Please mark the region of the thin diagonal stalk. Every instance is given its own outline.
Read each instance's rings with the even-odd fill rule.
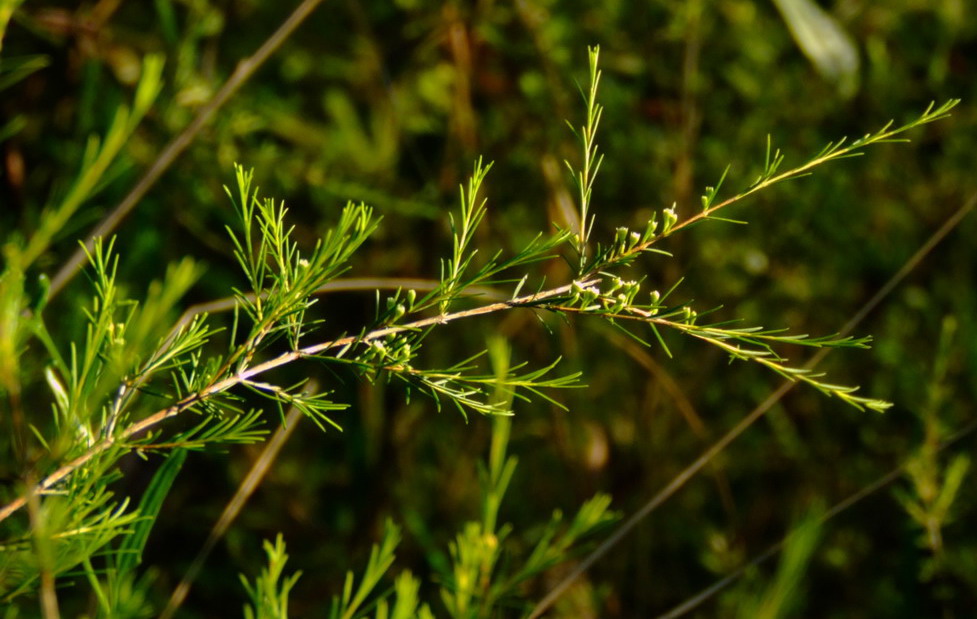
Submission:
[[[498,312],[521,307],[532,307],[549,298],[566,295],[574,285],[587,286],[594,284],[596,280],[585,280],[545,291],[471,309],[447,314],[442,314],[402,325],[378,329],[361,336],[348,336],[293,350],[216,382],[168,407],[160,410],[113,436],[109,436],[95,444],[84,453],[56,470],[35,486],[29,489],[27,493],[41,493],[47,491],[94,457],[110,448],[150,429],[214,395],[228,390],[266,372],[304,358],[313,357],[329,350],[361,342],[367,342],[388,336]],[[0,509],[0,522],[23,507],[26,500],[25,496],[21,496]]]
[[[607,329],[609,341],[622,350],[640,365],[645,368],[672,398],[675,406],[680,412],[695,435],[706,444],[710,436],[710,431],[684,392],[667,371],[651,357],[646,348],[615,331]],[[729,482],[721,465],[714,465],[711,471],[715,480],[718,494],[731,520],[735,518],[736,507]]]
[[[660,616],[657,619],[674,619],[683,615],[692,610],[740,578],[750,569],[759,565],[773,557],[785,547],[793,535],[792,532],[734,571]],[[907,460],[875,480],[834,505],[816,521],[821,525],[897,480],[903,475],[911,462]],[[973,421],[938,446],[935,453],[941,452],[977,430],[977,421]]]
[[[298,407],[292,406],[286,416],[283,424],[266,443],[262,451],[213,526],[206,540],[172,594],[166,606],[160,615],[160,619],[170,619],[184,602],[194,581],[198,575],[210,553],[229,528],[259,485],[303,415]],[[318,390],[314,378],[306,385],[305,392],[311,394]]]
[[[78,248],[53,277],[50,287],[50,298],[56,296],[79,271],[84,264],[97,239],[109,235],[139,202],[170,166],[194,140],[199,132],[213,116],[269,58],[323,0],[304,0],[253,55],[239,62],[234,72],[208,103],[204,105],[191,123],[166,146],[154,162],[121,203],[92,230],[84,244],[84,248]]]
[[[313,295],[350,291],[394,290],[398,289],[428,292],[439,287],[441,283],[432,279],[365,277],[333,280],[322,285],[314,291]],[[255,293],[249,292],[237,297],[227,297],[193,305],[186,310],[171,330],[171,335],[176,333],[189,324],[194,317],[204,313],[211,314],[233,310],[241,297],[252,303],[255,299]],[[501,300],[507,298],[497,290],[482,286],[472,286],[464,289],[464,294],[494,300]]]
[[[788,381],[784,383],[765,400],[687,467],[627,520],[606,540],[582,561],[535,606],[528,618],[533,619],[542,615],[566,590],[569,586],[629,533],[641,521],[671,497],[720,453],[786,395],[797,383]],[[869,301],[864,304],[844,326],[839,333],[840,338],[848,335],[929,253],[934,247],[942,241],[977,204],[976,192],[920,247]],[[832,350],[825,347],[812,357],[802,368],[810,370]]]
[[[776,166],[771,170],[769,150],[767,164],[770,175],[762,176],[746,189],[717,204],[709,204],[701,211],[673,225],[663,227],[661,232],[629,248],[617,258],[635,256],[650,249],[655,244],[681,230],[713,217],[715,213],[763,190],[779,183],[809,175],[813,169],[830,162],[860,155],[862,150],[870,145],[891,142],[906,141],[898,136],[910,130],[946,117],[953,108],[959,103],[959,99],[951,99],[935,110],[932,103],[918,119],[898,127],[892,128],[892,121],[875,134],[869,134],[844,146],[845,139],[831,143],[822,150],[820,154],[799,166],[777,174],[773,173]],[[604,266],[599,264],[595,269],[584,274],[583,277],[592,276]]]
[[[437,288],[441,284],[433,280],[414,278],[367,278],[334,279],[313,291],[313,295],[327,294],[332,292],[390,289],[408,289],[420,291],[429,291]],[[255,292],[249,292],[236,297],[229,297],[196,304],[187,308],[181,316],[171,328],[164,340],[163,347],[167,346],[199,315],[232,311],[242,299],[252,303],[256,298]],[[469,286],[462,291],[468,295],[497,300],[507,298],[497,290],[481,286]],[[127,383],[126,393],[133,393],[152,378],[152,372],[144,372],[134,381]]]

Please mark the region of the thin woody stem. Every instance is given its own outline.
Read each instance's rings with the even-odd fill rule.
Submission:
[[[114,435],[101,440],[84,453],[56,470],[22,496],[0,509],[0,522],[25,506],[27,496],[44,492],[50,489],[96,456],[134,436],[150,429],[219,393],[226,391],[259,375],[303,358],[313,357],[328,350],[432,326],[521,307],[531,307],[547,299],[567,294],[574,284],[568,284],[557,288],[467,310],[435,316],[402,325],[378,329],[361,336],[349,336],[312,345],[291,351],[218,381],[166,408],[160,410]],[[599,280],[589,279],[576,283],[582,286],[594,285]]]
[[[873,144],[897,141],[901,141],[896,136],[919,126],[933,122],[947,115],[950,109],[955,106],[958,100],[952,100],[935,111],[930,106],[921,117],[905,125],[885,130],[853,142],[847,146],[830,149],[800,166],[766,178],[752,185],[748,189],[677,223],[666,233],[660,233],[642,243],[637,244],[621,255],[626,256],[639,254],[667,236],[709,218],[716,212],[780,182],[808,175],[812,169],[835,160],[858,155],[860,150]]]
[[[612,534],[585,558],[538,602],[529,615],[529,619],[534,619],[546,612],[579,577],[616,545],[650,514],[669,499],[740,436],[796,386],[796,382],[787,381],[783,383],[761,403],[676,476],[631,516]],[[839,336],[847,335],[899,285],[906,277],[977,205],[977,192],[956,210],[944,223],[854,315],[840,330]],[[802,368],[812,369],[831,352],[830,348],[820,349]]]
[[[30,491],[36,492],[46,491],[97,455],[123,440],[155,426],[213,395],[227,390],[257,375],[304,357],[314,356],[327,350],[363,341],[368,341],[389,335],[526,305],[565,294],[570,291],[573,283],[551,290],[452,314],[443,314],[405,325],[383,328],[361,336],[350,336],[289,352],[218,382],[193,395],[134,424],[115,437],[109,437],[97,443],[84,454],[59,468]],[[708,218],[711,214],[771,185],[803,175],[811,169],[829,161],[853,154],[856,150],[875,142],[886,141],[910,128],[936,119],[940,114],[934,114],[909,125],[880,132],[866,141],[858,141],[844,148],[837,148],[798,167],[758,182],[748,189],[677,224],[669,230],[669,234]],[[0,522],[24,506],[26,499],[22,496],[0,509]],[[622,255],[637,255],[667,235],[659,234],[645,242],[637,244]],[[576,284],[583,287],[589,286],[601,280],[598,267],[585,274]]]

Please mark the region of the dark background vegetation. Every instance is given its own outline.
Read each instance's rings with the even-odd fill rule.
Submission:
[[[484,252],[511,250],[560,219],[557,204],[573,195],[562,159],[577,161],[578,148],[563,119],[580,124],[584,110],[575,84],[586,80],[586,46],[601,45],[603,122],[598,140],[607,156],[595,189],[596,236],[607,239],[620,224],[641,227],[652,211],[676,203],[681,217],[697,212],[699,196],[731,164],[727,188],[746,187],[762,165],[767,134],[797,164],[829,141],[913,118],[932,100],[964,99],[950,119],[913,131],[911,144],[886,145],[767,191],[725,213],[750,225],[707,224],[667,239],[675,258],[647,257],[633,270],[662,290],[685,277],[675,295],[718,310],[718,317],[815,334],[834,334],[974,191],[977,123],[977,21],[965,0],[821,1],[857,44],[861,63],[857,88],[848,97],[813,69],[772,2],[748,0],[561,2],[541,0],[462,2],[327,0],[220,112],[118,230],[123,282],[136,297],[172,262],[191,255],[207,265],[187,303],[220,298],[241,282],[223,227],[234,217],[221,185],[233,182],[232,163],[253,166],[264,194],[285,198],[301,240],[325,231],[347,199],[367,201],[385,216],[379,232],[359,255],[351,276],[437,277],[440,258],[451,251],[447,215],[476,156],[496,162],[486,183],[490,214],[478,241]],[[797,389],[591,570],[560,609],[565,616],[635,617],[665,611],[781,538],[799,513],[817,501],[830,506],[912,456],[923,443],[923,416],[935,415],[948,435],[974,418],[977,366],[974,323],[977,222],[971,214],[857,330],[877,338],[872,351],[837,351],[822,365],[834,378],[896,403],[886,415],[856,411],[807,389]],[[345,570],[362,565],[387,516],[406,527],[397,565],[428,575],[459,526],[479,509],[476,463],[486,456],[490,426],[401,391],[306,367],[353,407],[339,418],[343,434],[300,425],[257,494],[213,555],[184,608],[187,617],[235,615],[243,598],[236,575],[262,564],[261,541],[283,531],[294,568],[305,571],[291,598],[295,616],[312,616],[328,594],[339,592]],[[570,512],[597,490],[612,494],[615,509],[629,515],[779,385],[775,376],[690,340],[668,338],[674,357],[628,343],[597,321],[512,314],[449,325],[431,339],[424,357],[431,367],[460,360],[483,348],[489,332],[509,337],[517,360],[539,366],[562,354],[564,371],[582,370],[588,388],[557,393],[569,412],[542,403],[517,406],[511,448],[520,465],[501,515],[520,530],[560,509]],[[43,53],[51,63],[0,98],[0,116],[25,116],[26,128],[1,144],[0,227],[29,231],[47,195],[70,182],[88,134],[104,130],[117,105],[130,99],[143,54],[165,54],[165,89],[100,193],[67,228],[39,268],[51,274],[234,69],[286,17],[293,3],[250,0],[96,1],[81,3],[27,2],[4,38],[3,57]],[[977,603],[976,484],[968,474],[943,531],[943,548],[933,548],[888,488],[828,522],[803,584],[798,617],[968,617]],[[156,593],[164,601],[261,447],[193,455],[166,503],[145,560],[158,571]],[[327,334],[355,327],[373,316],[373,294],[342,293],[319,302]],[[725,616],[759,593],[774,566],[765,565],[702,608],[702,616]],[[64,315],[60,335],[78,337],[89,284],[80,276],[50,310]],[[134,494],[152,471],[153,461],[131,463],[124,485]],[[564,264],[548,263],[538,270],[560,284],[570,275]],[[558,572],[525,592],[536,600],[557,580]],[[948,318],[957,325],[943,354],[937,346]],[[932,374],[942,353],[949,368],[942,379]],[[950,451],[974,452],[970,436]],[[790,356],[799,364],[811,353],[796,349]],[[905,478],[895,484],[914,496]]]

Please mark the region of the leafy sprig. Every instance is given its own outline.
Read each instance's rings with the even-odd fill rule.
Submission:
[[[580,386],[578,373],[552,377],[557,361],[538,369],[495,361],[496,371],[487,375],[477,367],[478,354],[447,368],[421,369],[417,360],[422,342],[434,329],[455,321],[521,308],[597,317],[620,327],[629,320],[645,323],[670,355],[659,330],[664,327],[711,344],[734,358],[757,363],[790,380],[802,382],[858,408],[885,411],[887,402],[856,395],[856,388],[835,384],[808,370],[790,366],[775,346],[868,347],[869,338],[811,337],[757,327],[734,327],[727,323],[698,324],[709,312],[697,313],[690,304],[665,305],[670,293],[651,292],[646,303],[640,297],[642,281],[624,280],[617,272],[643,253],[669,254],[653,245],[678,231],[705,220],[730,221],[715,213],[777,183],[803,176],[827,162],[859,155],[869,145],[899,141],[904,132],[946,116],[958,101],[952,100],[899,127],[887,126],[850,143],[832,142],[805,163],[781,173],[784,156],[768,142],[763,170],[753,183],[730,198],[717,202],[730,168],[702,195],[700,212],[680,221],[676,204],[652,216],[642,232],[618,227],[612,240],[589,250],[594,223],[592,190],[603,159],[595,139],[603,108],[597,103],[599,49],[590,49],[590,85],[584,97],[588,115],[578,134],[584,150],[580,169],[570,168],[579,192],[580,219],[574,229],[536,237],[508,259],[500,253],[476,262],[475,235],[487,212],[482,186],[491,165],[477,160],[467,186],[462,186],[459,216],[451,218],[452,252],[442,263],[440,282],[422,297],[411,289],[395,292],[371,324],[355,335],[307,343],[315,323],[306,317],[318,291],[348,269],[350,259],[380,223],[367,205],[348,203],[335,225],[306,253],[299,249],[283,202],[258,196],[252,173],[236,166],[236,194],[228,191],[241,219],[242,229],[228,231],[248,288],[236,291],[236,309],[227,352],[206,356],[205,349],[215,331],[204,315],[164,337],[143,337],[175,299],[158,298],[142,307],[123,297],[115,282],[118,263],[112,241],[96,243],[89,253],[95,291],[84,339],[63,359],[39,319],[23,323],[23,269],[50,245],[59,226],[87,197],[158,91],[159,68],[149,60],[131,112],[120,110],[103,146],[92,141],[79,179],[66,198],[42,218],[40,230],[0,275],[4,324],[15,324],[0,356],[0,377],[10,394],[20,387],[12,364],[28,323],[53,355],[45,376],[52,395],[56,441],[31,428],[57,468],[0,511],[0,522],[29,503],[34,533],[16,535],[3,545],[15,575],[0,593],[8,600],[31,587],[44,575],[53,578],[81,566],[103,605],[112,608],[89,557],[136,525],[139,515],[107,490],[119,458],[130,452],[180,452],[262,439],[261,412],[244,408],[240,390],[264,398],[276,407],[294,406],[322,427],[339,427],[331,415],[347,407],[324,393],[305,393],[302,384],[281,385],[264,378],[274,370],[303,360],[351,364],[370,379],[386,374],[431,397],[439,408],[445,400],[463,412],[495,415],[497,424],[508,423],[512,400],[537,397],[559,405],[545,390]],[[515,572],[499,573],[501,546],[510,529],[498,525],[499,507],[515,466],[501,438],[493,442],[482,521],[467,524],[451,546],[452,570],[445,577],[442,599],[456,617],[475,607],[485,609],[564,556],[573,544],[608,521],[608,498],[595,496],[566,527],[556,513],[528,559]],[[389,526],[355,592],[351,575],[332,615],[347,618],[359,613],[392,561],[399,533]],[[580,262],[574,282],[523,294],[529,274],[510,275],[507,271],[559,255],[559,248],[569,240]],[[269,546],[270,569],[250,591],[254,616],[281,616],[294,578],[279,583],[285,559],[283,544]],[[473,286],[516,284],[509,300],[456,310],[455,306]],[[417,583],[408,575],[398,579],[394,617],[417,613]],[[197,425],[167,437],[158,427],[165,421],[191,411],[201,416]],[[189,263],[170,275],[185,290],[194,277]],[[166,406],[147,414],[142,395],[165,398]],[[379,616],[391,611],[384,600],[377,602]],[[287,350],[273,347],[284,340]]]
[[[861,410],[867,409],[882,412],[892,405],[888,401],[854,395],[857,387],[844,386],[821,380],[824,374],[788,365],[788,361],[774,350],[773,345],[791,345],[818,348],[868,348],[872,338],[822,336],[813,338],[805,334],[789,334],[783,329],[768,330],[761,327],[731,327],[724,323],[696,324],[700,316],[689,304],[666,308],[664,301],[671,291],[664,296],[656,291],[650,292],[651,303],[635,303],[641,287],[639,283],[612,277],[610,285],[605,291],[594,285],[586,287],[576,285],[562,305],[558,302],[547,307],[556,312],[595,315],[613,321],[639,321],[647,324],[667,354],[671,354],[658,328],[668,328],[705,342],[726,352],[733,359],[757,363],[792,381],[799,381],[807,384],[827,395],[836,397]],[[649,343],[622,326],[623,331],[644,345]]]
[[[477,250],[469,251],[475,232],[486,215],[486,198],[478,199],[482,184],[493,164],[484,165],[480,157],[475,163],[467,187],[460,187],[460,213],[457,220],[449,213],[452,235],[452,256],[450,260],[442,262],[441,270],[442,290],[442,298],[439,302],[441,313],[446,312],[451,298],[461,287],[462,277],[473,261]]]
[[[907,142],[902,135],[913,129],[948,117],[952,109],[959,104],[960,99],[951,99],[938,106],[933,102],[917,117],[901,125],[893,127],[894,121],[889,121],[881,128],[849,143],[844,137],[836,141],[830,142],[816,154],[803,163],[783,172],[778,172],[785,158],[778,149],[771,154],[771,145],[768,137],[763,171],[747,188],[720,202],[715,203],[719,190],[729,171],[727,166],[715,187],[707,187],[702,199],[703,210],[680,221],[676,212],[676,205],[662,211],[662,225],[660,229],[656,213],[650,218],[639,241],[610,256],[605,256],[602,262],[592,262],[584,272],[588,274],[630,261],[635,255],[651,250],[653,245],[678,231],[689,227],[707,219],[740,223],[736,221],[718,217],[716,213],[761,191],[780,183],[809,175],[815,169],[830,162],[863,155],[866,147],[877,144]]]
[[[293,573],[283,578],[285,566],[288,560],[283,539],[280,533],[274,543],[264,541],[264,549],[268,558],[268,564],[252,584],[244,575],[240,575],[240,580],[250,599],[250,604],[244,607],[244,615],[246,619],[288,619],[288,599],[291,590],[301,576],[301,571]]]
[[[945,117],[959,100],[951,100],[938,107],[930,106],[916,119],[893,129],[889,123],[877,132],[869,134],[845,147],[840,143],[831,143],[816,156],[800,166],[755,182],[750,188],[678,223],[674,209],[664,209],[661,229],[656,217],[652,217],[638,242],[630,243],[626,241],[635,237],[629,231],[622,235],[626,240],[624,245],[614,243],[615,252],[600,254],[601,262],[588,265],[586,276],[570,284],[517,297],[512,300],[417,320],[400,326],[387,326],[356,336],[349,336],[300,348],[261,363],[243,366],[230,375],[193,357],[192,363],[179,371],[188,392],[180,401],[129,426],[122,434],[123,439],[140,433],[209,399],[217,397],[232,387],[264,372],[300,359],[321,356],[328,351],[396,334],[520,307],[533,308],[543,307],[580,313],[582,308],[565,304],[576,294],[602,298],[599,312],[605,313],[621,300],[619,296],[613,300],[604,297],[600,290],[608,270],[629,262],[642,253],[656,250],[651,246],[678,230],[713,216],[716,211],[725,208],[766,187],[807,174],[824,163],[856,154],[869,145],[894,141],[906,131]],[[761,363],[774,371],[823,389],[853,405],[880,410],[885,408],[884,403],[859,399],[842,387],[778,365],[777,361],[765,360]],[[39,483],[37,489],[41,492],[51,488],[95,456],[112,446],[114,441],[110,439],[93,443],[85,453],[62,466]],[[519,256],[519,264],[550,257],[542,248],[554,246],[551,238]],[[25,500],[22,496],[0,510],[0,522],[25,505]],[[357,230],[372,229],[366,211],[349,211],[360,224]],[[246,273],[261,268],[256,260],[245,260]],[[421,300],[439,299],[442,294],[440,286]],[[238,348],[237,357],[253,355],[253,348]],[[646,311],[661,311],[661,307],[653,303]],[[416,310],[426,307],[422,301],[412,307]],[[253,343],[258,339],[253,332],[247,341]],[[752,361],[762,358],[748,353]],[[254,299],[268,293],[263,289]],[[716,345],[729,343],[715,339]],[[781,157],[775,156],[767,161],[777,161]],[[240,253],[245,258],[253,253]],[[475,277],[468,281],[484,281]],[[248,189],[242,195],[252,195]],[[647,321],[654,327],[656,321]]]
[[[468,373],[474,369],[472,358],[444,370],[428,371],[394,366],[385,368],[407,384],[432,397],[440,411],[442,398],[447,399],[467,418],[466,410],[488,415],[512,415],[511,409],[498,398],[492,400],[488,397],[492,389],[500,389],[514,397],[527,402],[531,400],[526,392],[565,409],[562,404],[545,393],[543,389],[562,389],[584,387],[579,382],[580,372],[550,378],[546,377],[559,364],[560,358],[544,367],[522,373],[518,373],[529,364],[525,362],[514,366],[502,377],[489,374]]]
[[[599,67],[599,45],[588,49],[589,69],[589,82],[587,92],[582,94],[586,105],[586,122],[578,131],[567,121],[569,128],[580,140],[582,148],[582,161],[578,170],[568,161],[564,162],[571,174],[577,187],[580,212],[575,231],[575,248],[579,257],[581,273],[587,260],[587,245],[594,226],[594,216],[590,213],[593,186],[603,160],[603,155],[599,153],[596,136],[603,111],[603,107],[596,101],[601,74]]]

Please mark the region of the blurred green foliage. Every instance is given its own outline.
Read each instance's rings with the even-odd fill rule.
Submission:
[[[642,227],[652,211],[676,203],[683,218],[699,210],[699,195],[731,166],[726,186],[746,187],[761,169],[768,136],[792,164],[839,137],[873,131],[889,119],[908,120],[933,99],[964,98],[950,119],[916,131],[911,144],[885,146],[763,193],[729,213],[749,226],[709,223],[667,241],[674,258],[644,258],[634,271],[664,290],[684,276],[676,295],[752,324],[825,334],[837,331],[973,191],[977,116],[977,21],[964,0],[821,1],[819,5],[859,58],[857,73],[834,81],[790,23],[788,1],[721,0],[626,2],[326,1],[222,110],[118,230],[122,285],[139,295],[188,254],[207,266],[186,299],[209,301],[242,284],[223,227],[235,218],[222,192],[236,162],[255,168],[259,185],[288,201],[300,241],[308,242],[335,220],[346,199],[367,202],[384,215],[384,224],[358,257],[352,275],[431,278],[450,249],[447,214],[477,155],[495,163],[485,185],[491,209],[477,244],[516,249],[553,222],[563,225],[572,187],[561,160],[576,160],[577,148],[563,121],[582,122],[577,82],[586,82],[586,45],[601,44],[603,65],[601,147],[606,159],[594,189],[595,237],[612,238],[616,226]],[[908,459],[915,463],[896,500],[883,491],[808,535],[806,575],[790,574],[797,616],[844,617],[968,616],[977,603],[976,484],[966,456],[933,452],[933,447],[974,418],[977,377],[977,224],[971,215],[859,328],[876,337],[873,351],[833,354],[824,368],[897,405],[885,415],[858,413],[810,390],[795,390],[693,482],[597,564],[556,606],[563,616],[648,616],[679,603],[784,535],[793,524],[788,515],[811,504],[833,504]],[[90,135],[109,133],[117,106],[131,101],[151,53],[165,58],[160,95],[77,215],[62,224],[28,276],[27,292],[39,295],[38,274],[53,273],[91,226],[124,196],[166,143],[186,126],[242,58],[251,54],[291,10],[290,3],[237,0],[94,1],[80,5],[34,0],[12,13],[0,59],[0,225],[6,237],[35,231],[42,206],[67,199]],[[184,608],[185,616],[220,616],[243,595],[235,576],[265,562],[260,541],[283,532],[298,579],[290,594],[293,616],[310,616],[340,589],[350,563],[362,564],[389,516],[405,528],[397,561],[419,575],[448,569],[448,542],[479,510],[478,464],[489,450],[491,420],[442,413],[422,397],[406,400],[401,388],[323,374],[352,409],[341,418],[345,433],[322,435],[308,424],[299,428],[250,504],[210,559]],[[510,339],[514,360],[541,363],[563,354],[568,371],[582,370],[588,388],[559,394],[568,411],[545,405],[517,406],[509,451],[521,460],[498,518],[521,530],[557,509],[572,512],[597,491],[614,496],[614,509],[631,513],[776,387],[776,380],[746,363],[729,365],[721,352],[675,337],[668,341],[676,357],[632,346],[595,321],[514,314],[448,326],[424,353],[435,363],[452,363],[483,347],[488,331]],[[167,598],[260,447],[191,456],[160,512],[143,561],[154,566],[156,605]],[[780,578],[767,565],[705,605],[702,616],[725,616],[779,603],[757,583]],[[372,294],[342,293],[324,299],[317,310],[336,334],[374,314]],[[80,336],[89,283],[79,276],[48,310],[61,319],[48,326],[62,339]],[[122,492],[141,493],[154,469],[153,460],[128,462]],[[556,282],[570,273],[568,266],[548,263],[541,270]],[[25,400],[46,409],[39,385],[26,385]],[[525,592],[529,600],[543,595],[555,578]],[[954,484],[949,505],[939,487]],[[969,437],[954,449],[973,452]]]

